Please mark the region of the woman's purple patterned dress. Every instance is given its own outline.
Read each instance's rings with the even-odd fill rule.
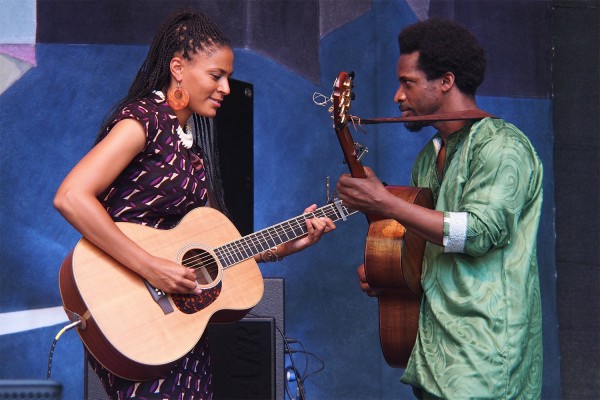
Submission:
[[[147,138],[145,147],[110,186],[98,198],[115,221],[137,223],[160,229],[171,229],[192,209],[206,205],[207,199],[207,186],[203,160],[182,145],[176,132],[179,123],[175,114],[163,99],[162,93],[157,93],[126,106],[110,126],[123,119],[132,118],[140,122],[145,130]],[[212,399],[212,379],[207,339],[204,335],[195,348],[178,362],[169,373],[157,379],[143,382],[128,381],[109,372],[88,353],[88,360],[96,372],[111,399]]]

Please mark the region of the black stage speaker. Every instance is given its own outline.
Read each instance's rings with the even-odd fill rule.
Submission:
[[[209,336],[211,362],[213,371],[214,393],[214,400],[276,399],[283,400],[285,395],[284,368],[284,280],[280,278],[264,278],[265,291],[262,299],[245,318],[235,323],[227,324],[209,324],[206,331]],[[86,361],[84,375],[85,399],[106,400],[108,399],[96,374]]]
[[[0,380],[0,399],[37,399],[60,400],[62,397],[62,385],[58,382],[51,380]]]
[[[264,278],[265,292],[259,304],[253,308],[247,316],[237,323],[229,324],[210,324],[207,330],[209,337],[211,362],[213,368],[214,400],[271,399],[284,399],[285,388],[284,375],[284,282],[282,278]]]
[[[254,232],[254,212],[253,153],[253,84],[233,79],[229,79],[231,93],[225,97],[221,107],[218,111],[215,119],[216,139],[217,147],[220,157],[220,169],[223,186],[225,203],[230,215],[231,220],[243,236]]]

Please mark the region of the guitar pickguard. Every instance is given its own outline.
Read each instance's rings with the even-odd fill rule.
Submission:
[[[200,295],[194,295],[174,294],[171,296],[174,304],[181,312],[188,314],[193,314],[204,309],[213,303],[218,297],[221,292],[222,282],[219,282],[217,285],[209,289],[204,289]]]

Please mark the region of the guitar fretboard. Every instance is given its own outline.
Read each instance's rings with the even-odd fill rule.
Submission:
[[[214,249],[214,251],[223,267],[226,268],[253,257],[258,254],[280,244],[285,243],[308,234],[308,229],[305,222],[309,219],[323,217],[328,217],[335,222],[357,212],[357,211],[349,209],[342,205],[341,202],[328,204],[314,211],[288,220],[243,237]]]

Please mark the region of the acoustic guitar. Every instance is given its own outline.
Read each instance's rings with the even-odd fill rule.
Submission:
[[[153,287],[140,276],[116,261],[83,237],[60,266],[59,285],[64,308],[71,321],[80,321],[77,331],[87,349],[106,368],[114,374],[130,380],[141,381],[159,377],[196,345],[209,322],[234,322],[245,316],[261,299],[264,289],[263,277],[253,257],[263,251],[307,234],[306,220],[315,217],[328,217],[335,221],[356,213],[342,205],[339,200],[313,211],[243,237],[229,220],[217,210],[207,207],[194,209],[184,217],[176,227],[164,231],[133,223],[118,222],[118,226],[126,235],[151,254],[179,263],[194,270],[199,284],[205,290],[199,295],[167,294]]]
[[[425,240],[407,230],[399,223],[392,219],[384,219],[376,215],[367,215],[369,226],[365,247],[364,264],[366,279],[369,285],[374,291],[378,300],[380,341],[383,354],[387,363],[393,367],[405,368],[415,343],[419,323],[420,303],[422,295],[421,279],[422,263],[425,246]],[[340,72],[335,82],[332,96],[334,127],[351,175],[356,178],[366,178],[366,173],[360,159],[363,148],[354,142],[348,127],[349,113],[352,98],[353,76],[346,72]],[[425,188],[402,186],[387,186],[388,190],[394,195],[411,203],[433,209],[433,199],[431,191]]]

